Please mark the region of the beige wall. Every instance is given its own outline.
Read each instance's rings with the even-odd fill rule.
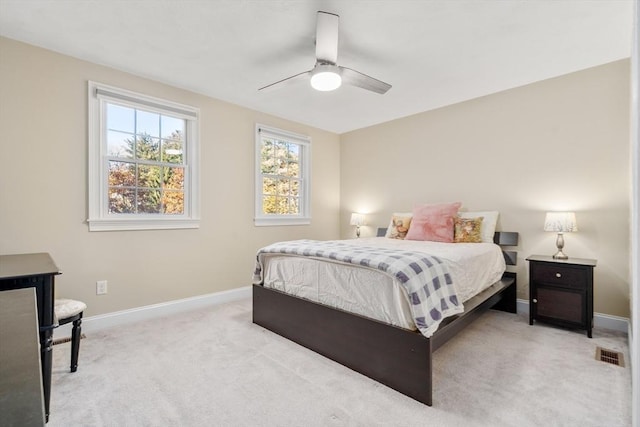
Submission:
[[[0,254],[49,251],[64,273],[57,281],[58,294],[87,301],[89,316],[249,285],[256,249],[273,241],[302,238],[329,239],[354,235],[347,218],[352,210],[370,213],[363,235],[374,233],[374,226],[385,226],[392,211],[410,211],[414,203],[460,200],[468,210],[495,209],[501,211],[499,229],[520,231],[519,298],[527,298],[526,255],[553,253],[555,236],[541,231],[545,210],[575,209],[580,231],[566,236],[566,252],[571,256],[597,259],[594,309],[601,313],[629,317],[629,294],[629,61],[622,61],[345,134],[340,136],[0,37],[0,127],[4,134],[0,142]],[[195,106],[201,109],[201,228],[194,230],[114,232],[87,232],[87,79]],[[313,142],[312,225],[295,227],[253,227],[253,131],[256,122],[312,136]],[[109,280],[109,294],[95,296],[95,280]]]
[[[498,224],[499,229],[520,232],[518,268],[519,298],[528,298],[528,272],[525,259],[529,254],[553,254],[555,247],[555,234],[542,231],[545,212],[549,210],[576,210],[579,232],[566,234],[565,252],[571,257],[595,258],[599,261],[595,271],[595,312],[629,317],[629,223],[630,201],[629,124],[629,60],[613,63],[341,135],[341,224],[343,237],[353,236],[353,228],[348,225],[349,212],[359,211],[367,213],[370,226],[363,229],[363,234],[373,234],[376,226],[386,226],[392,211],[410,211],[415,203],[459,201],[469,210],[499,210],[501,214]]]
[[[339,136],[104,67],[78,60],[4,38],[0,38],[0,159],[0,254],[50,252],[64,274],[57,279],[57,294],[87,301],[87,315],[94,315],[250,285],[256,249],[274,241],[301,238],[337,238],[339,234]],[[85,221],[87,217],[87,80],[95,81],[198,107],[201,112],[201,228],[192,230],[105,232],[89,232]],[[254,227],[254,127],[256,122],[312,136],[312,225],[295,227]],[[95,282],[103,279],[109,282],[109,294],[96,297]]]

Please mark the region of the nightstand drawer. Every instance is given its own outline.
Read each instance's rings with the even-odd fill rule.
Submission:
[[[541,282],[560,286],[583,289],[587,281],[587,270],[585,269],[575,268],[557,265],[537,265],[531,269],[531,279],[537,282]]]

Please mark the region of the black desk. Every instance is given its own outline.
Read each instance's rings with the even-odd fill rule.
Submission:
[[[45,423],[43,391],[38,332],[38,321],[36,301],[36,293],[34,288],[0,291],[0,412],[2,419],[0,423],[5,426],[26,427],[42,427]]]
[[[37,253],[33,254],[0,255],[0,291],[35,287],[38,312],[40,348],[40,355],[44,396],[45,418],[48,422],[51,390],[52,358],[53,330],[54,326],[54,277],[61,273],[48,253]]]

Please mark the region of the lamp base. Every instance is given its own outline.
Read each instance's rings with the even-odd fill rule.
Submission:
[[[557,259],[564,260],[568,259],[568,256],[565,254],[560,250],[557,253],[552,256],[553,259]]]
[[[563,260],[568,259],[568,255],[564,254],[562,250],[564,246],[564,242],[563,233],[559,232],[557,236],[556,244],[557,248],[557,252],[553,255],[553,259],[558,259]]]

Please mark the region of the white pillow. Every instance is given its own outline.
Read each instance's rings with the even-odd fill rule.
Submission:
[[[392,213],[390,221],[386,232],[385,237],[390,238],[392,237],[393,229],[394,228],[393,219],[395,217],[405,217],[412,218],[413,214],[412,212],[407,212],[409,213]]]
[[[493,243],[495,231],[499,214],[499,211],[476,211],[474,212],[458,212],[458,216],[462,218],[472,218],[483,217],[481,228],[482,242],[489,243]]]

